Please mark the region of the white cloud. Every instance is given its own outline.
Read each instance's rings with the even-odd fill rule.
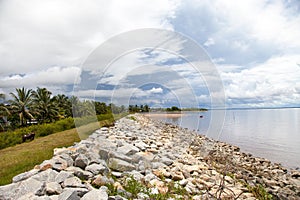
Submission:
[[[163,93],[163,89],[161,88],[156,88],[154,87],[150,90],[149,91],[150,95],[151,93],[156,94]]]
[[[0,87],[5,88],[11,88],[28,87],[32,88],[33,87],[50,85],[48,86],[59,85],[74,84],[79,82],[80,80],[79,76],[80,74],[81,69],[78,67],[52,67],[42,71],[38,71],[34,73],[29,73],[24,75],[20,75],[18,74],[9,76],[1,77],[0,78]]]
[[[213,38],[208,38],[207,40],[203,45],[207,47],[211,46],[215,44],[215,42]]]
[[[173,17],[177,4],[178,3],[167,0],[161,1],[108,1],[110,2],[91,0],[86,1],[72,0],[48,0],[44,1],[30,0],[25,2],[14,0],[1,1],[0,24],[0,46],[1,74],[20,73],[25,73],[47,68],[52,65],[79,65],[88,54],[94,48],[110,37],[119,33],[133,29],[150,27],[163,28],[172,28],[166,19]]]
[[[235,72],[231,72],[226,70],[221,73],[225,86],[225,92],[230,104],[231,100],[239,101],[240,105],[245,106],[278,106],[299,105],[300,97],[299,90],[300,74],[300,70],[297,64],[300,59],[298,55],[274,57],[263,63],[259,64],[249,69],[245,69]],[[221,71],[223,66],[218,66]]]

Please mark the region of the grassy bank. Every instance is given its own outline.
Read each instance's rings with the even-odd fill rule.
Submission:
[[[87,116],[79,118],[71,118],[71,117],[63,119],[60,120],[52,123],[47,123],[29,126],[16,129],[16,130],[4,132],[0,133],[0,149],[2,149],[16,145],[22,143],[22,136],[33,132],[35,133],[35,138],[42,137],[55,133],[67,130],[94,122],[98,121],[109,120],[113,120],[113,118],[117,116],[118,118],[118,115],[114,116],[110,113],[105,114],[97,115],[97,119],[95,116]]]
[[[112,117],[111,119],[103,120],[99,122],[96,122],[81,126],[77,129],[75,128],[68,130],[60,132],[54,133],[50,135],[44,137],[40,137],[30,142],[20,144],[0,150],[0,185],[11,183],[12,178],[16,175],[29,170],[33,168],[35,165],[39,164],[43,161],[49,159],[53,156],[53,149],[59,147],[65,147],[73,145],[75,141],[76,142],[81,141],[77,133],[80,132],[82,138],[82,134],[87,136],[98,128],[100,122],[100,126],[107,126],[113,124],[114,120]],[[118,116],[119,119],[123,116]]]

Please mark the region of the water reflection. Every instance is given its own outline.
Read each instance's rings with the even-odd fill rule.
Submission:
[[[178,125],[182,127],[197,131],[202,134],[212,138],[240,146],[243,151],[251,153],[256,156],[263,157],[275,162],[279,162],[288,167],[300,167],[300,138],[299,129],[300,109],[273,109],[265,110],[262,109],[258,110],[227,110],[224,124],[221,133],[207,132],[216,126],[220,126],[220,124],[211,124],[222,120],[220,115],[216,114],[214,115],[215,119],[211,121],[211,112],[186,112],[181,116],[157,118],[164,121]]]

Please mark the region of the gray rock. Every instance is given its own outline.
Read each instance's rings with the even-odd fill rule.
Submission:
[[[134,163],[137,163],[142,160],[142,161],[146,161],[151,162],[153,161],[155,157],[154,154],[153,154],[149,152],[138,152],[132,156],[132,159]]]
[[[108,160],[109,156],[109,154],[111,150],[104,148],[99,148],[99,154],[100,158],[106,161]]]
[[[110,158],[109,161],[108,166],[113,170],[124,172],[125,171],[131,171],[135,169],[136,167],[133,165],[123,160],[122,160],[115,158]]]
[[[62,193],[63,190],[62,189],[60,184],[56,182],[49,182],[51,183],[47,183],[45,189],[47,194],[50,195],[58,194]]]
[[[155,174],[150,173],[148,174],[144,177],[144,181],[147,183],[149,183],[151,180],[156,179],[158,178],[154,175]]]
[[[55,181],[55,182],[60,183],[61,183],[68,178],[73,177],[74,175],[72,172],[62,171],[56,176]]]
[[[60,171],[66,169],[68,166],[68,161],[60,157],[55,157],[51,159],[53,160],[52,164],[52,168],[58,171]],[[71,157],[70,159],[72,160],[72,164],[73,166],[73,161]]]
[[[40,194],[40,192],[43,188],[43,183],[31,177],[23,181],[17,182],[19,183],[14,183],[0,187],[0,199],[7,200],[12,200],[20,198],[25,195],[29,194],[29,193],[34,195],[36,194]]]
[[[130,144],[126,144],[122,146],[117,149],[117,152],[119,152],[125,155],[129,156],[134,154],[138,152],[139,152],[139,148],[136,147]]]
[[[134,178],[135,180],[139,181],[143,180],[141,179],[144,178],[144,175],[143,175],[139,172],[135,170],[132,171],[127,173],[128,174]]]
[[[81,183],[81,180],[77,177],[70,177],[72,178],[67,178],[63,183],[63,187],[75,187],[82,188],[86,187]]]
[[[101,164],[90,164],[92,165],[88,165],[85,169],[85,170],[90,172],[94,174],[94,175],[98,175],[99,173],[103,174],[104,173],[108,173],[109,171],[109,169],[105,166],[104,166]]]
[[[148,148],[150,147],[145,143],[143,141],[139,141],[135,143],[134,142],[134,146],[135,146],[141,150],[142,151],[144,151]]]
[[[71,172],[73,172],[75,176],[76,176],[81,179],[85,180],[89,180],[88,179],[93,177],[93,174],[91,172],[80,169],[82,168],[76,167],[70,166],[72,167],[67,168],[66,171]]]
[[[89,151],[86,155],[88,159],[89,163],[88,161],[89,165],[90,165],[94,163],[99,164],[101,159],[100,155],[99,154],[98,150],[94,149],[94,150]]]
[[[151,164],[153,169],[163,168],[167,166],[163,163],[159,162],[152,162]]]
[[[58,200],[80,200],[80,197],[78,196],[78,192],[74,190],[66,190],[58,196]]]
[[[128,156],[126,156],[126,155],[119,152],[109,152],[108,157],[111,158],[115,158],[123,160],[131,163],[132,162],[132,158]]]
[[[51,195],[53,196],[49,196],[50,200],[58,200],[59,195]]]
[[[68,191],[73,191],[74,192],[75,191],[79,197],[85,196],[84,195],[88,192],[90,191],[86,188],[65,188],[64,187],[63,192]]]
[[[26,179],[31,177],[39,172],[40,171],[36,169],[32,169],[34,170],[31,170],[27,172],[22,173],[14,177],[13,176],[12,182],[15,183]]]
[[[95,180],[93,180],[92,184],[98,186],[102,186],[112,183],[106,176],[98,175]]]
[[[96,189],[92,190],[85,194],[81,199],[82,200],[106,200],[108,199],[108,195],[106,191],[102,189]]]
[[[31,177],[39,181],[46,182],[54,182],[56,177],[58,174],[58,172],[57,171],[50,169],[45,170],[47,171],[43,171]]]
[[[75,159],[74,166],[80,167],[82,169],[86,169],[84,168],[88,165],[89,161],[87,157],[83,154],[79,154],[79,156]]]
[[[166,165],[169,166],[173,164],[173,160],[170,159],[164,156],[165,157],[163,157],[159,160]]]
[[[113,171],[111,173],[114,177],[119,178],[121,178],[123,174],[124,173]]]
[[[52,200],[50,197],[46,196],[37,196],[32,193],[29,193],[17,199],[18,200]]]
[[[65,160],[66,162],[67,160],[67,165],[68,167],[73,165],[74,163],[73,159],[72,158],[69,154],[65,153],[61,154],[60,153],[59,157]]]

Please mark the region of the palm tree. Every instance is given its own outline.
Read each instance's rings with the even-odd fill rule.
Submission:
[[[62,94],[59,94],[54,97],[54,98],[57,105],[58,106],[59,114],[64,117],[68,117],[72,116],[72,105],[69,99],[66,95]]]
[[[8,123],[7,120],[7,116],[10,115],[10,112],[8,108],[3,102],[5,99],[5,94],[0,93],[0,99],[2,99],[1,103],[0,104],[0,125],[3,131],[5,131],[5,125],[6,127]]]
[[[20,121],[20,125],[23,126],[26,124],[26,120],[29,119],[33,119],[33,117],[29,109],[31,105],[32,101],[32,90],[30,89],[28,90],[23,87],[23,88],[20,89],[16,88],[16,90],[17,94],[11,93],[10,94],[13,98],[14,99],[10,101],[11,103],[12,109],[16,111],[19,115]]]
[[[32,91],[33,99],[33,107],[36,114],[40,122],[50,122],[56,119],[57,119],[58,115],[59,115],[58,108],[56,105],[55,100],[55,98],[51,98],[51,94],[53,94],[45,88],[39,88],[38,86],[37,91]]]
[[[5,94],[1,93],[0,94],[0,99],[2,99],[1,103],[0,104],[0,117],[6,116],[11,114],[10,113],[10,112],[8,108],[3,102],[4,100],[5,102]]]
[[[86,101],[81,102],[76,96],[72,96],[70,99],[70,101],[72,105],[72,111],[73,117],[79,117],[95,115],[95,107],[94,102],[85,100]]]

